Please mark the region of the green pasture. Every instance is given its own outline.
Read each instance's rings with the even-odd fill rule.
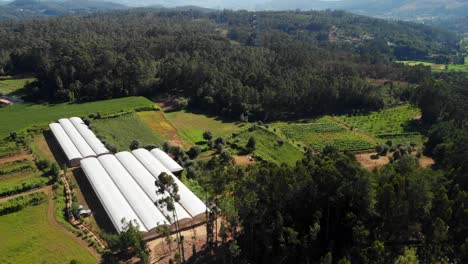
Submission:
[[[133,140],[139,140],[143,145],[152,144],[157,144],[161,145],[165,140],[144,123],[135,113],[132,113],[113,118],[110,118],[93,120],[91,126],[94,132],[101,138],[117,147],[119,151],[128,150],[130,145]]]
[[[274,162],[279,164],[284,163],[291,165],[293,165],[299,160],[303,158],[303,152],[299,150],[299,148],[294,146],[286,140],[283,140],[283,144],[279,144],[280,137],[274,133],[258,126],[254,131],[245,130],[238,135],[234,138],[234,142],[239,146],[244,147],[247,143],[250,137],[254,137],[256,141],[256,149],[252,152],[257,156],[258,156],[264,160]]]
[[[313,120],[307,120],[300,122],[277,122],[272,124],[272,128],[278,133],[282,135],[296,143],[307,145],[317,150],[321,150],[327,146],[334,146],[342,150],[356,151],[371,150],[377,141],[371,136],[356,131],[352,131],[340,124],[330,116],[326,116],[319,119]]]
[[[0,232],[1,236],[0,243],[0,263],[13,263],[68,263],[75,258],[80,263],[97,263],[96,259],[81,245],[77,241],[66,234],[57,224],[53,224],[48,213],[49,201],[33,206],[29,206],[20,211],[2,216],[0,216]]]
[[[421,65],[430,67],[432,72],[439,72],[447,70],[450,71],[457,71],[468,72],[467,58],[465,58],[465,64],[451,64],[447,65],[447,69],[445,64],[440,64],[428,62],[418,61],[397,61],[398,63],[402,63],[406,65],[412,66]]]
[[[206,115],[192,113],[185,111],[179,111],[175,112],[165,113],[166,117],[172,124],[177,130],[179,135],[187,144],[191,145],[195,145],[197,142],[204,141],[203,136],[203,131],[211,131],[214,138],[221,136],[225,137],[229,137],[233,133],[238,132],[242,128],[243,124],[237,124],[233,122],[225,121],[214,117],[204,116]]]
[[[28,83],[32,82],[36,80],[35,78],[19,78],[17,79],[13,77],[6,77],[8,78],[4,78],[0,79],[0,94],[2,94],[7,95],[15,92],[23,88]]]
[[[122,111],[127,111],[142,108],[152,107],[155,104],[143,97],[128,97],[124,98],[86,103],[67,103],[51,105],[17,104],[7,107],[0,108],[0,138],[4,138],[14,131],[19,131],[34,127],[46,127],[49,123],[57,120],[61,118],[76,116],[86,116],[92,113],[100,112],[103,114],[108,114]]]

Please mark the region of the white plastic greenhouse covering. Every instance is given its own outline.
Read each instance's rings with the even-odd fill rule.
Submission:
[[[98,159],[113,181],[128,202],[129,204],[148,230],[155,228],[156,226],[168,223],[168,221],[146,194],[127,171],[125,168],[114,155],[101,155]]]
[[[151,152],[166,168],[170,171],[174,173],[175,172],[182,171],[183,169],[180,165],[165,152],[158,148],[154,148],[156,149],[151,150]]]
[[[75,145],[75,146],[79,151],[84,158],[87,157],[91,157],[96,156],[96,154],[93,150],[88,144],[75,127],[70,121],[71,120],[63,118],[59,120],[60,124]]]
[[[73,117],[69,119],[81,135],[97,155],[109,154],[110,152],[104,145],[88,127],[83,121],[81,118],[77,117]]]
[[[56,123],[50,123],[49,127],[57,141],[61,147],[67,158],[71,166],[77,166],[80,159],[82,159],[82,156],[60,124]]]
[[[122,223],[122,219],[129,221],[136,221],[140,231],[144,232],[148,231],[142,223],[125,198],[114,183],[98,159],[94,157],[81,159],[81,166],[85,174],[111,220],[118,232],[122,232],[124,227]]]
[[[179,188],[179,192],[180,198],[179,202],[190,215],[195,218],[197,216],[205,213],[206,207],[204,203],[196,196],[176,177],[151,154],[148,150],[144,149],[138,149],[131,151],[135,156],[153,175],[156,179],[162,172],[166,172],[168,175],[172,176]]]
[[[156,179],[139,161],[136,157],[129,152],[120,152],[115,155],[117,158],[132,176],[135,180],[148,196],[151,200],[154,203],[161,199],[165,197],[165,196],[156,193],[156,188],[155,183]],[[190,219],[191,217],[179,203],[175,203],[175,209],[179,220]],[[169,222],[173,223],[175,219],[172,219],[172,213],[167,211],[165,208],[160,208],[160,211],[166,216],[170,216],[171,221]]]

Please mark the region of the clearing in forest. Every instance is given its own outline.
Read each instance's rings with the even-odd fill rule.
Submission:
[[[49,123],[65,117],[80,116],[87,116],[92,113],[101,112],[103,115],[118,112],[146,108],[152,108],[155,104],[143,97],[128,97],[124,98],[86,103],[67,103],[51,105],[23,104],[17,104],[10,106],[0,108],[0,139],[8,136],[12,132],[16,132],[34,127],[46,127]]]
[[[14,93],[24,88],[25,85],[32,82],[36,80],[35,78],[18,78],[7,76],[0,78],[0,94],[7,95]]]

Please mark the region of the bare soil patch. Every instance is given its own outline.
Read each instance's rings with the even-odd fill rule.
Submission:
[[[253,164],[256,162],[255,159],[249,156],[235,156],[232,158],[234,158],[236,165],[243,166],[245,166]]]
[[[431,158],[426,156],[422,156],[419,160],[419,162],[421,166],[421,167],[426,168],[430,167],[435,164],[435,161]]]
[[[377,155],[376,151],[371,153],[367,153],[357,154],[356,157],[357,161],[361,164],[361,166],[370,171],[374,170],[375,168],[379,169],[381,168],[390,162],[389,158],[387,157],[378,157],[380,158],[375,160],[371,159],[372,154],[373,155]]]

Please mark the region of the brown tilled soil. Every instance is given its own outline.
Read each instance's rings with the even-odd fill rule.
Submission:
[[[22,160],[27,160],[31,161],[34,159],[33,155],[22,149],[19,152],[12,156],[8,157],[0,158],[0,165],[3,164],[17,161]]]
[[[434,165],[435,161],[431,158],[426,156],[422,156],[419,161],[419,162],[421,166],[421,167],[425,168],[432,167],[430,166]]]

